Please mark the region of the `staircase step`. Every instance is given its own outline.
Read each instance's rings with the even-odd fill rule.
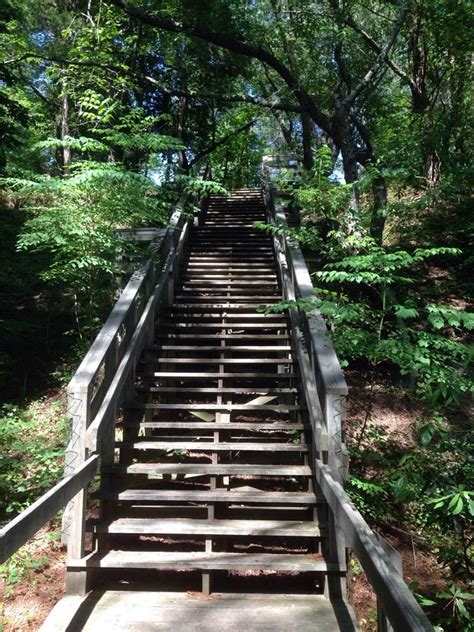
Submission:
[[[169,319],[174,320],[179,317],[187,321],[200,319],[201,321],[207,319],[211,321],[218,319],[224,320],[230,322],[239,319],[256,321],[264,323],[271,321],[281,324],[287,324],[286,316],[283,314],[267,314],[260,312],[256,309],[247,312],[237,309],[235,311],[227,308],[203,308],[200,306],[188,306],[183,308],[179,305],[175,305],[163,311]]]
[[[198,263],[207,262],[212,262],[220,264],[228,263],[233,264],[237,263],[243,259],[247,262],[249,258],[248,255],[239,255],[222,253],[218,255],[192,253],[192,251],[189,256],[189,261]],[[264,256],[259,254],[258,256],[252,256],[252,262],[256,263],[265,262],[275,265],[275,258],[271,255]]]
[[[241,280],[229,278],[230,279],[212,279],[205,278],[201,279],[189,280],[184,280],[183,286],[187,286],[192,287],[196,285],[201,286],[201,285],[216,286],[227,285],[236,286],[250,286],[255,285],[268,287],[269,286],[278,286],[278,282],[275,280],[269,280],[264,282],[256,280]]]
[[[198,319],[200,323],[206,321],[212,322],[220,320],[224,320],[225,324],[232,323],[236,320],[252,321],[266,325],[268,321],[272,321],[277,324],[283,325],[287,325],[287,321],[285,316],[281,314],[266,314],[255,311],[250,313],[240,312],[233,313],[224,309],[213,312],[191,307],[183,311],[186,313],[180,314],[180,308],[172,307],[165,311],[166,319],[174,321],[179,317],[188,322],[193,322]]]
[[[191,404],[171,403],[167,404],[163,403],[147,403],[125,402],[122,407],[125,409],[168,410],[187,410],[210,411],[230,412],[237,411],[261,411],[284,412],[301,409],[300,405],[280,404],[265,404],[261,405],[245,404],[223,404],[195,403]]]
[[[229,340],[233,341],[242,340],[275,340],[286,341],[290,340],[289,334],[237,334],[233,333],[229,334],[216,333],[210,334],[188,334],[179,332],[175,333],[169,333],[163,334],[158,330],[155,336],[156,339],[177,340],[188,340],[192,339],[201,340]]]
[[[158,363],[163,364],[217,364],[221,365],[238,364],[246,364],[250,365],[257,364],[263,364],[294,365],[293,361],[287,358],[218,358],[188,357],[184,358],[172,357],[159,357],[152,360],[150,364]]]
[[[266,537],[293,537],[316,538],[321,536],[321,530],[315,522],[301,521],[253,520],[222,520],[182,519],[120,518],[109,523],[99,522],[94,522],[92,526],[95,533],[150,535],[186,535],[209,536],[236,536],[240,535]]]
[[[265,285],[269,285],[271,281],[275,281],[275,274],[241,274],[234,272],[230,272],[227,274],[204,274],[203,272],[191,273],[187,272],[184,276],[184,283],[190,283],[206,281],[209,279],[213,281],[224,281],[228,283],[230,281],[240,281],[243,283],[259,279],[265,282]]]
[[[240,373],[236,372],[229,373],[227,372],[195,372],[163,371],[153,373],[154,377],[161,378],[192,379],[204,378],[221,379],[232,379],[236,378],[241,379],[252,379],[256,378],[261,379],[272,379],[276,380],[296,378],[296,373],[279,373],[275,372],[271,373],[245,372]]]
[[[224,393],[241,394],[268,395],[291,394],[297,394],[297,388],[260,388],[217,387],[154,387],[152,392],[167,393],[175,393],[179,395],[187,393],[224,394]]]
[[[118,502],[139,504],[146,503],[175,502],[210,503],[248,504],[263,505],[315,505],[324,502],[313,493],[305,492],[283,492],[251,491],[231,491],[220,489],[210,491],[204,490],[164,490],[142,489],[128,489],[120,492],[109,491],[96,493],[94,497],[106,500],[114,500]]]
[[[260,351],[279,351],[287,353],[293,349],[288,345],[261,345],[257,346],[245,345],[240,346],[236,345],[230,345],[225,347],[221,347],[214,345],[157,345],[150,349],[145,349],[148,351],[154,350],[159,351],[217,351],[220,353],[228,353],[238,351],[252,352],[252,353]]]
[[[206,476],[231,476],[238,477],[242,476],[287,477],[308,477],[312,475],[311,467],[304,465],[259,465],[247,464],[175,463],[135,463],[128,466],[116,466],[104,467],[101,471],[119,474],[143,474],[152,475],[175,474],[182,474]]]
[[[249,271],[276,272],[277,268],[275,261],[269,264],[253,263],[253,261],[241,262],[230,264],[226,266],[222,265],[220,267],[216,267],[214,263],[208,262],[196,262],[188,261],[186,268],[189,270],[206,270],[213,269],[211,270],[242,271]]]
[[[203,301],[208,302],[210,298],[215,300],[216,304],[224,302],[225,303],[231,304],[236,301],[241,301],[252,305],[252,307],[257,307],[264,306],[268,304],[276,304],[282,301],[284,299],[277,294],[265,296],[261,295],[255,298],[251,295],[238,295],[232,294],[232,296],[221,295],[213,293],[212,297],[206,296],[202,296],[197,293],[188,293],[184,294],[176,294],[176,301],[182,301],[189,302],[187,301],[199,302],[198,305]],[[253,303],[249,303],[253,300]]]
[[[190,294],[197,296],[204,294],[213,295],[212,298],[223,296],[227,298],[227,300],[234,300],[234,294],[242,297],[248,300],[253,298],[254,295],[257,295],[261,305],[262,303],[262,290],[266,296],[272,296],[272,300],[276,297],[283,301],[281,294],[276,286],[272,286],[272,288],[238,287],[234,287],[212,286],[203,284],[202,286],[184,287],[180,288],[179,293],[180,298]]]
[[[129,421],[125,421],[121,424],[125,427],[143,428],[159,430],[204,430],[212,432],[218,430],[224,430],[228,431],[232,430],[260,432],[261,431],[271,431],[275,432],[282,431],[289,431],[304,430],[304,425],[300,423],[287,421],[285,422],[272,422],[268,423],[262,422],[255,422],[251,423],[245,422],[235,422],[203,421],[196,419],[196,421],[191,421],[187,422],[181,421],[168,421],[162,422],[156,421],[143,422]]]
[[[76,560],[72,559],[68,560],[68,569],[78,569],[86,567],[98,568],[180,570],[252,570],[290,572],[343,572],[339,565],[327,564],[320,555],[312,554],[307,555],[293,554],[256,554],[217,552],[180,552],[128,551],[112,550],[105,554],[94,553],[84,558]]]
[[[134,450],[165,451],[172,451],[176,450],[194,452],[212,452],[231,451],[254,452],[295,452],[299,453],[308,451],[308,446],[305,444],[283,443],[278,443],[224,442],[211,442],[189,441],[157,441],[149,439],[150,440],[140,441],[129,443],[118,442],[114,445],[118,448],[126,448]]]
[[[258,308],[264,307],[264,304],[258,302],[250,303],[234,303],[230,302],[218,302],[199,304],[198,305],[191,303],[174,303],[171,307],[167,308],[169,311],[176,312],[174,311],[185,312],[189,311],[192,313],[207,312],[211,313],[214,312],[218,313],[223,312],[227,313],[234,311],[238,313],[253,310],[253,316],[258,316],[262,314],[256,311]],[[271,314],[264,314],[268,317]],[[272,316],[276,316],[276,314],[272,314]]]
[[[223,323],[202,323],[198,322],[194,323],[181,322],[169,323],[164,322],[159,325],[162,329],[174,331],[176,330],[191,329],[202,329],[202,328],[223,330],[242,329],[288,329],[288,323],[243,323],[239,322]]]

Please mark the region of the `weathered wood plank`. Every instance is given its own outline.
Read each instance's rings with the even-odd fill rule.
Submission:
[[[278,379],[276,380],[295,378],[296,374],[291,372],[285,373],[250,373],[246,372],[238,373],[200,372],[190,372],[162,371],[160,372],[155,372],[154,376],[158,378],[176,378],[185,379],[204,378],[227,379],[237,378],[246,379],[254,378],[265,379]]]
[[[325,561],[311,555],[263,554],[255,554],[216,552],[166,552],[112,551],[102,556],[94,554],[80,560],[68,560],[68,569],[89,567],[104,568],[121,568],[185,570],[237,570],[241,569],[254,570],[310,572],[341,572],[340,567],[328,566]]]
[[[318,499],[314,493],[296,492],[265,492],[253,490],[249,492],[220,490],[210,491],[195,490],[191,491],[179,490],[130,489],[120,492],[108,492],[107,494],[99,493],[97,497],[125,503],[148,503],[171,502],[214,503],[213,502],[242,504],[273,505],[313,505],[324,502],[322,498]]]
[[[266,358],[218,358],[196,357],[159,357],[150,362],[149,364],[185,364],[187,365],[198,364],[238,365],[254,365],[258,364],[271,365],[292,365],[296,363],[290,358],[280,358],[276,357]]]
[[[124,427],[135,427],[162,430],[204,430],[213,432],[220,429],[229,430],[256,431],[287,431],[302,430],[306,427],[303,424],[290,421],[279,422],[275,421],[270,423],[260,422],[251,423],[245,422],[231,422],[207,421],[198,420],[189,422],[179,421],[171,421],[161,422],[157,421],[139,422],[123,422]]]
[[[207,410],[228,412],[237,411],[244,411],[248,410],[255,411],[261,411],[284,412],[291,410],[300,410],[300,405],[280,404],[271,405],[269,404],[256,405],[250,404],[217,404],[199,403],[187,404],[173,403],[169,404],[159,403],[146,403],[130,402],[123,405],[124,408],[150,410]]]
[[[263,632],[355,632],[356,628],[347,605],[343,602],[331,602],[320,595],[245,594],[213,594],[211,599],[204,599],[193,593],[177,592],[135,591],[128,588],[122,591],[94,590],[83,602],[79,598],[67,597],[62,599],[48,618],[40,632],[61,632],[74,629],[74,624],[92,602],[94,608],[81,628],[83,632],[113,631],[118,632],[159,629],[169,632],[179,632],[192,629],[192,632],[213,632],[249,630]]]
[[[94,532],[99,533],[122,534],[164,535],[240,536],[281,537],[320,537],[321,531],[318,525],[312,521],[244,520],[215,520],[211,521],[193,518],[170,519],[120,518],[109,523],[95,522],[91,525]]]
[[[224,475],[237,476],[241,475],[264,476],[293,476],[297,477],[302,476],[306,477],[312,475],[311,467],[307,466],[265,465],[237,464],[207,464],[179,463],[138,463],[128,466],[114,466],[111,471],[118,473],[139,474],[157,475],[160,474],[191,474],[207,476]]]
[[[116,448],[125,447],[135,450],[156,450],[165,451],[182,450],[194,452],[236,451],[249,452],[258,452],[262,451],[267,452],[307,452],[308,448],[306,444],[282,443],[232,442],[218,442],[212,443],[201,441],[155,441],[150,440],[135,442],[130,444],[116,443]]]

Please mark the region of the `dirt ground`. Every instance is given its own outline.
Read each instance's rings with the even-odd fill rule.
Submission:
[[[5,570],[0,578],[0,632],[6,632],[26,631],[31,632],[38,630],[55,604],[63,596],[65,585],[65,550],[58,540],[58,524],[49,524],[40,530],[32,540],[18,551],[16,555],[4,566]]]

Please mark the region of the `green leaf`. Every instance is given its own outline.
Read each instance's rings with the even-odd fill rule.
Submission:
[[[415,318],[419,316],[419,312],[415,309],[413,308],[409,308],[402,306],[396,306],[395,313],[395,314],[398,318],[407,319]]]
[[[421,595],[417,594],[417,598],[420,604],[420,605],[425,606],[427,607],[436,605],[437,602],[427,598]]]
[[[458,515],[463,509],[464,504],[463,499],[461,495],[459,495],[457,503],[452,512],[453,515]]]

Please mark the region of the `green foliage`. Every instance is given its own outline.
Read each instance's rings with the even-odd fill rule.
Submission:
[[[442,625],[450,625],[454,624],[458,625],[460,629],[468,630],[472,625],[474,620],[471,613],[468,609],[474,599],[474,594],[468,592],[459,586],[452,584],[447,591],[438,592],[436,598],[444,601],[444,605],[443,609],[446,613],[438,623]]]
[[[212,194],[225,195],[228,193],[227,189],[218,183],[212,180],[206,180],[193,177],[192,176],[178,175],[175,180],[179,183],[184,193],[192,197],[199,197],[200,199],[204,199]]]
[[[301,211],[301,215],[307,223],[316,218],[322,217],[326,219],[344,221],[351,190],[350,185],[343,185],[333,180],[329,177],[334,169],[335,163],[332,150],[326,145],[317,148],[314,167],[311,172],[302,175],[302,180],[298,182],[294,192],[294,199]]]
[[[332,326],[335,345],[345,362],[357,358],[366,358],[375,365],[387,361],[398,368],[402,375],[415,375],[417,380],[417,394],[432,407],[457,405],[472,388],[469,371],[472,354],[471,348],[461,340],[455,339],[449,334],[452,327],[460,331],[472,328],[473,314],[446,306],[429,303],[424,305],[420,296],[409,289],[415,282],[416,267],[433,257],[458,255],[458,249],[445,247],[416,249],[411,253],[404,251],[388,252],[366,240],[369,250],[367,254],[352,255],[327,264],[323,270],[316,273],[316,277],[328,285],[339,284],[348,290],[323,291],[318,306]],[[351,286],[362,286],[357,300]],[[396,300],[392,288],[396,288],[398,296]]]
[[[388,497],[388,491],[383,482],[378,482],[360,479],[355,476],[350,476],[346,486],[348,492],[359,510],[372,521],[378,522],[382,521],[387,517],[388,511],[386,505]]]
[[[1,410],[0,425],[0,514],[15,514],[24,509],[57,482],[62,477],[64,450],[68,429],[63,410],[63,402],[52,403],[46,406],[40,402],[32,403],[25,411],[14,405],[4,405]]]
[[[11,596],[17,584],[23,580],[27,579],[31,581],[31,576],[32,572],[37,572],[48,566],[49,561],[47,557],[36,558],[27,552],[21,550],[9,558],[4,564],[0,565],[0,577],[5,583],[6,587],[3,594],[4,598],[7,599]],[[0,618],[0,625],[2,623]]]
[[[448,247],[415,249],[413,253],[402,251],[389,252],[366,239],[370,251],[366,254],[361,254],[345,257],[341,260],[335,261],[327,265],[325,270],[316,273],[317,277],[326,282],[351,283],[364,283],[374,286],[387,286],[395,284],[410,284],[414,282],[414,278],[405,276],[402,271],[408,268],[413,269],[413,267],[431,257],[461,254],[458,249]]]
[[[33,149],[50,149],[69,148],[77,151],[84,152],[107,151],[108,146],[96,139],[84,137],[75,138],[70,136],[66,136],[62,139],[54,138],[50,138],[36,143],[33,147]]]
[[[443,632],[447,629],[454,629],[450,626],[456,626],[455,629],[467,632],[472,630],[473,620],[472,614],[468,608],[471,608],[474,595],[461,586],[454,584],[449,585],[446,590],[436,593],[435,598],[430,599],[416,592],[419,586],[419,582],[411,582],[409,588],[422,606],[430,608],[433,614],[432,619],[435,624],[434,628],[436,632]]]

